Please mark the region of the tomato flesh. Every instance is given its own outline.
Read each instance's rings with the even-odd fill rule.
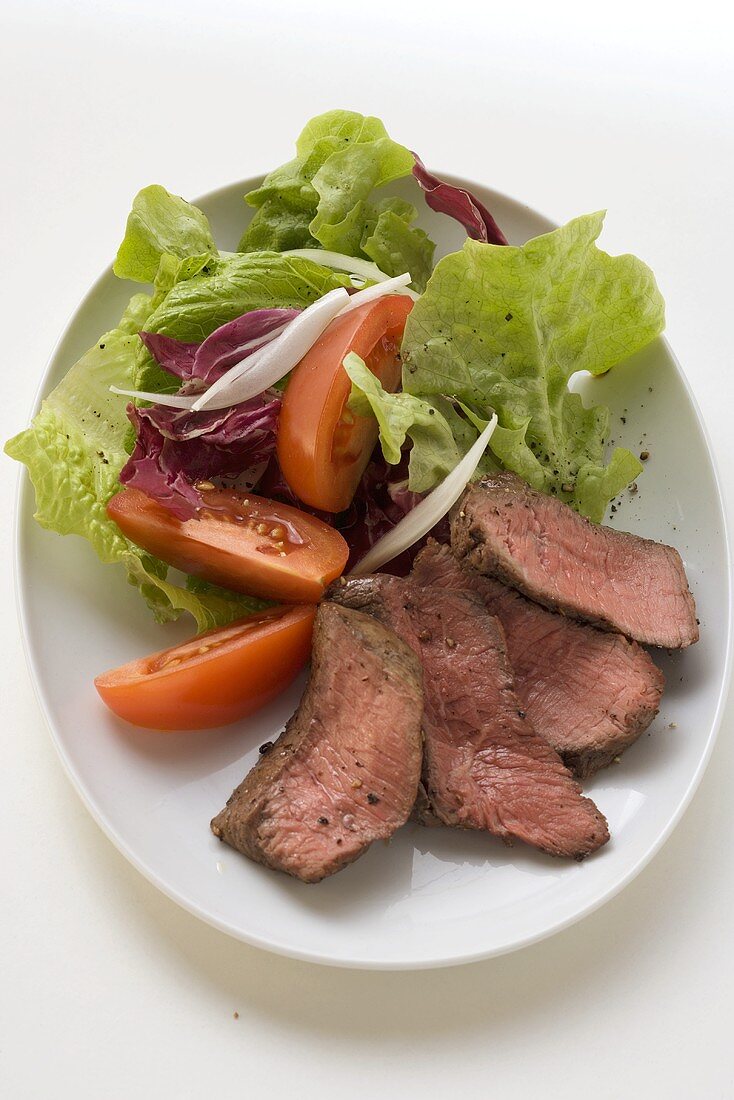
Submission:
[[[102,699],[115,714],[134,725],[157,730],[186,730],[207,728],[228,724],[246,716],[276,697],[293,679],[309,658],[315,606],[300,605],[268,608],[229,625],[203,634],[182,644],[133,661],[97,677],[94,683]]]
[[[322,521],[295,508],[234,490],[202,489],[203,506],[196,519],[181,521],[140,490],[127,488],[113,496],[107,506],[108,515],[132,542],[169,564],[189,574],[233,590],[268,599],[297,603],[316,603],[330,581],[341,574],[348,558],[348,546],[340,534]]]
[[[279,420],[277,455],[282,472],[291,489],[307,505],[324,511],[340,512],[349,506],[377,440],[378,428],[375,418],[354,415],[347,407],[352,384],[342,364],[349,351],[359,354],[387,391],[396,391],[401,380],[400,342],[413,301],[405,295],[391,295],[366,304],[334,320],[293,371],[285,392]]]

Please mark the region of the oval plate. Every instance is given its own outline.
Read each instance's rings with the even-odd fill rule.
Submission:
[[[154,885],[192,913],[225,932],[257,946],[315,962],[366,968],[418,968],[466,962],[514,950],[562,929],[603,904],[635,876],[669,836],[701,778],[718,728],[730,661],[730,567],[721,496],[704,427],[681,370],[665,341],[660,340],[600,380],[580,379],[577,387],[589,399],[612,407],[615,442],[652,453],[634,498],[628,494],[614,520],[622,528],[676,545],[684,558],[701,619],[701,642],[686,653],[655,656],[665,669],[667,688],[661,712],[651,730],[613,766],[585,786],[609,820],[612,842],[583,864],[566,864],[520,846],[509,848],[487,835],[406,826],[388,846],[377,844],[354,866],[317,886],[307,886],[253,864],[212,837],[208,823],[255,760],[259,744],[276,737],[295,708],[303,681],[252,719],[234,728],[172,735],[137,731],[116,720],[99,702],[91,681],[97,673],[185,637],[191,625],[156,626],[120,571],[101,565],[84,540],[56,537],[33,522],[33,490],[22,476],[18,515],[17,566],[20,611],[30,670],[56,746],[80,797],[114,844]],[[90,290],[64,332],[45,373],[38,401],[101,333],[115,323],[134,288],[115,279],[109,269]],[[214,192],[197,201],[210,218],[220,248],[234,249],[249,215],[241,196],[261,182],[254,178]],[[464,181],[494,213],[513,244],[553,228],[553,223],[509,198]],[[440,255],[460,247],[464,236],[456,224],[426,209],[410,179],[394,189],[422,208],[421,224],[435,237]]]

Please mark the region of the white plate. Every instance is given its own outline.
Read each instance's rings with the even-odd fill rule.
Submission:
[[[651,730],[615,765],[587,784],[587,790],[608,818],[613,840],[583,865],[553,860],[520,845],[512,849],[485,835],[407,826],[388,846],[377,844],[356,864],[323,884],[307,886],[253,864],[212,837],[208,823],[257,757],[258,744],[277,736],[297,702],[300,685],[248,722],[222,730],[174,735],[137,731],[116,720],[101,704],[92,685],[94,674],[185,636],[189,623],[158,628],[117,569],[101,565],[85,541],[44,532],[33,521],[33,491],[24,476],[20,493],[17,556],[20,611],[31,672],[59,754],[86,806],[119,850],[158,888],[201,919],[251,944],[304,959],[339,965],[375,968],[414,968],[465,962],[513,950],[562,929],[604,903],[636,875],[669,835],[697,786],[710,753],[720,717],[730,656],[730,571],[721,497],[706,435],[690,391],[666,342],[661,340],[600,381],[580,380],[579,389],[612,406],[615,440],[651,454],[636,497],[626,499],[615,521],[625,529],[676,544],[684,558],[701,619],[701,642],[686,653],[657,656],[667,675],[662,711]],[[132,289],[106,272],[91,289],[72,319],[50,361],[40,391],[46,394],[87,346],[117,319]],[[235,248],[247,214],[242,195],[260,182],[252,179],[212,193],[198,202],[210,217],[220,248]],[[547,219],[508,198],[467,183],[480,196],[516,244],[553,227]],[[463,234],[450,220],[426,211],[422,221],[437,240],[440,254],[460,246]],[[404,181],[399,190],[411,194],[413,181]]]

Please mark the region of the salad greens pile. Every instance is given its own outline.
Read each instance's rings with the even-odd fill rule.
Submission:
[[[105,504],[119,488],[119,474],[127,459],[128,423],[125,400],[110,393],[110,384],[125,385],[133,375],[138,335],[151,303],[146,294],[135,295],[116,328],[102,335],[98,343],[83,355],[44,402],[31,427],[7,443],[6,453],[27,465],[35,488],[37,521],[44,527],[62,534],[76,534],[86,538],[104,563],[122,563],[130,581],[141,593],[159,621],[167,621],[188,610],[194,617],[200,630],[234,619],[261,605],[256,601],[207,585],[199,591],[166,579],[167,567],[129,542],[106,516]]]
[[[415,288],[422,291],[430,274],[435,246],[425,232],[411,225],[419,213],[413,204],[392,196],[371,202],[372,191],[411,173],[415,158],[409,150],[391,140],[380,120],[345,111],[331,111],[308,122],[296,143],[296,158],[267,175],[260,188],[247,195],[247,202],[258,210],[238,245],[241,252],[319,247],[347,255],[369,259],[391,277],[410,270]]]
[[[457,463],[450,437],[457,436],[457,413],[447,414],[445,396],[453,397],[486,421],[494,410],[500,421],[488,445],[499,465],[520,475],[538,490],[555,493],[594,521],[601,522],[609,501],[639,475],[643,466],[628,450],[617,448],[606,465],[603,458],[609,433],[609,410],[600,405],[585,409],[579,395],[568,390],[569,379],[580,370],[599,376],[652,340],[664,327],[664,304],[649,268],[633,256],[610,257],[595,246],[603,224],[603,213],[581,217],[520,247],[490,245],[467,240],[462,250],[441,260],[409,318],[403,342],[403,394],[384,394],[375,378],[347,364],[358,398],[366,399],[379,420],[384,454],[398,452],[408,434],[412,440],[409,488],[420,492],[430,488]],[[457,439],[462,451],[471,441]]]
[[[195,618],[199,631],[228,623],[262,606],[262,602],[189,577],[174,581],[167,566],[129,542],[105,513],[105,504],[120,487],[119,477],[135,442],[126,411],[128,400],[109,391],[110,386],[172,392],[179,382],[157,365],[138,335],[141,330],[201,340],[225,322],[258,307],[303,307],[333,288],[346,284],[346,277],[303,259],[263,253],[221,259],[212,249],[208,223],[203,213],[159,187],[148,187],[136,198],[114,269],[119,276],[154,283],[154,294],[135,294],[117,327],[101,336],[44,401],[30,428],[7,442],[6,453],[27,465],[36,493],[36,520],[44,527],[62,534],[74,533],[87,538],[103,562],[120,562],[159,622],[173,620],[186,610]]]
[[[120,487],[120,474],[137,444],[126,397],[110,393],[110,386],[171,394],[182,382],[152,357],[150,334],[195,347],[220,327],[254,310],[301,309],[336,287],[352,285],[347,276],[288,251],[313,247],[373,261],[388,277],[409,271],[420,297],[410,314],[403,343],[403,391],[388,394],[355,354],[344,361],[353,384],[352,405],[359,411],[371,410],[379,422],[381,451],[374,456],[381,471],[385,463],[402,478],[388,505],[402,500],[407,510],[456,466],[494,410],[500,419],[481,468],[513,470],[541,491],[555,493],[594,521],[602,521],[608,502],[640,474],[639,460],[620,447],[606,460],[610,412],[600,405],[587,409],[567,385],[577,371],[603,374],[658,335],[664,327],[664,304],[649,268],[633,256],[610,257],[596,246],[604,215],[592,213],[518,247],[468,239],[462,249],[433,264],[434,243],[414,224],[418,208],[400,197],[373,193],[413,171],[416,161],[410,150],[392,141],[379,120],[346,111],[331,111],[310,121],[297,141],[295,158],[273,172],[245,200],[257,210],[235,253],[220,253],[204,213],[155,184],[136,196],[113,270],[119,278],[150,284],[150,292],[134,294],[121,320],[80,359],[45,400],[31,426],[6,444],[6,453],[27,465],[36,493],[37,521],[47,529],[86,537],[103,562],[120,562],[160,622],[190,611],[200,630],[228,622],[259,606],[259,602],[193,579],[173,578],[166,566],[128,541],[106,515],[105,504]],[[456,209],[484,210],[468,193],[447,184],[433,185],[431,205],[457,216]],[[378,528],[366,499],[361,503],[368,532]]]

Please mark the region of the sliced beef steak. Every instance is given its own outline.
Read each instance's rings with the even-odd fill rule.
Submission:
[[[488,831],[509,841],[517,838],[554,855],[582,858],[605,843],[609,835],[604,817],[582,792],[552,747],[534,731],[515,692],[501,626],[472,594],[438,587],[423,588],[395,577],[381,575],[333,584],[328,595],[344,605],[368,611],[405,639],[421,657],[424,673],[424,750],[423,783],[432,813],[447,825]]]
[[[420,666],[413,652],[386,627],[365,615],[327,602],[320,607],[316,619],[311,677],[300,706],[283,733],[233,793],[223,811],[210,824],[215,835],[254,860],[308,882],[317,882],[355,860],[377,839],[388,839],[410,816],[420,781],[422,746],[421,721],[423,707]]]
[[[449,547],[432,541],[417,557],[411,576],[413,583],[476,592],[489,612],[498,618],[504,631],[509,659],[514,673],[516,691],[534,729],[550,743],[579,778],[587,777],[608,764],[641,735],[657,713],[665,679],[642,646],[619,634],[603,632],[591,626],[549,611],[493,578],[481,576],[474,569],[459,564]]]
[[[589,522],[557,498],[537,492],[513,474],[490,475],[469,487],[452,514],[452,546],[457,556],[483,573],[500,579],[542,605],[607,630],[618,631],[642,643],[669,648],[682,648],[698,640],[695,608],[679,553],[672,547]]]

